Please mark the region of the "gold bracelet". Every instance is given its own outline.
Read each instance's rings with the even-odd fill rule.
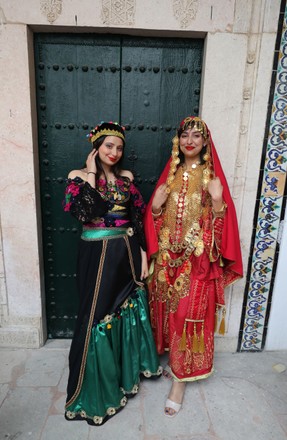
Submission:
[[[96,173],[94,172],[87,172],[87,174],[94,174],[96,177]]]
[[[159,213],[154,213],[152,210],[152,216],[155,217],[159,217],[162,213],[163,212],[162,208],[161,208]]]
[[[223,201],[222,207],[219,209],[221,210],[215,211],[213,207],[212,209],[212,212],[215,217],[219,216],[217,217],[223,216],[227,207],[227,204]]]

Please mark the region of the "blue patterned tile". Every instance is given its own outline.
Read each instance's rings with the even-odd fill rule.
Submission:
[[[276,253],[277,239],[286,179],[287,161],[287,69],[287,4],[286,6],[280,48],[272,106],[272,111],[269,123],[269,137],[268,135],[264,169],[261,183],[261,194],[257,218],[256,232],[253,247],[253,252],[249,269],[250,270],[249,283],[247,290],[246,304],[242,330],[241,351],[255,351],[262,350],[263,344],[263,333],[266,326],[266,317],[267,309],[271,295],[271,284]]]

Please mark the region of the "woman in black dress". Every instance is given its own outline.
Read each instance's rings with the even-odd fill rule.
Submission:
[[[69,357],[70,376],[69,375],[65,416],[67,420],[84,420],[93,425],[100,425],[126,405],[128,397],[137,394],[141,373],[146,377],[159,376],[161,372],[149,321],[147,300],[144,280],[148,274],[142,218],[146,206],[140,193],[133,183],[132,172],[120,169],[125,143],[125,135],[123,127],[116,123],[102,123],[90,132],[89,139],[94,146],[86,161],[86,168],[69,172],[63,210],[68,211],[84,225],[79,246],[77,279],[80,301],[78,317]]]

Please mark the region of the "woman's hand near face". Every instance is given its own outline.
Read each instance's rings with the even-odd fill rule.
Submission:
[[[216,177],[208,182],[208,191],[211,196],[212,200],[212,204],[213,208],[215,211],[219,211],[222,207],[223,201],[222,195],[223,191],[223,187],[219,178],[220,177]]]
[[[159,213],[162,207],[166,201],[168,196],[167,191],[166,193],[167,185],[165,184],[163,184],[159,186],[155,193],[152,203],[152,212],[155,214]]]
[[[90,186],[94,188],[96,187],[95,180],[96,182],[96,177],[97,169],[95,160],[97,155],[98,155],[98,151],[94,149],[93,149],[89,155],[88,155],[86,163],[87,173],[87,181],[90,185]]]
[[[94,149],[93,149],[88,156],[86,162],[87,172],[92,172],[96,173],[97,171],[96,163],[95,161],[96,157],[98,154],[98,150]]]

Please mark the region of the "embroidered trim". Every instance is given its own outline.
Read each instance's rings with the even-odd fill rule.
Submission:
[[[200,375],[188,378],[180,379],[176,377],[169,366],[168,364],[164,369],[166,371],[171,375],[174,381],[179,382],[193,382],[198,380],[205,379],[209,377],[213,374],[214,370],[214,369],[213,365],[210,372],[203,375]]]
[[[134,265],[133,261],[132,254],[129,241],[127,236],[124,236],[124,240],[125,240],[129,256],[130,266],[131,268],[134,281],[138,286],[144,287],[144,283],[137,281],[135,272]]]
[[[74,402],[78,396],[80,392],[83,380],[86,365],[86,361],[91,331],[92,328],[94,315],[98,297],[99,290],[101,282],[102,275],[107,246],[108,241],[104,240],[103,243],[103,247],[100,260],[96,283],[94,292],[94,296],[88,325],[83,354],[78,382],[74,395],[71,398],[65,405],[66,408]]]

